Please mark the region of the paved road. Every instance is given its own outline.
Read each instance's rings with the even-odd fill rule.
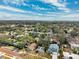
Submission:
[[[69,59],[66,57],[72,56],[73,58],[74,59],[79,59],[79,55],[75,54],[72,53],[70,56],[68,52],[64,52],[64,56],[67,58],[64,59]]]

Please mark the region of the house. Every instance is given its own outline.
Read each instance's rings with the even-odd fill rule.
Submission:
[[[45,50],[45,48],[40,46],[38,46],[38,49],[37,47],[36,52],[40,54],[44,54]]]
[[[0,55],[2,59],[2,56],[8,57],[8,58],[13,59],[23,59],[18,53],[7,48],[1,47],[0,50]],[[3,58],[4,58],[5,57],[3,57]]]
[[[10,37],[11,36],[1,33],[0,34],[0,38],[6,37]]]
[[[29,49],[31,50],[35,50],[37,46],[37,43],[33,42],[29,45]]]
[[[55,36],[51,38],[50,41],[52,42],[55,41],[53,42],[58,42],[59,40],[59,38]]]

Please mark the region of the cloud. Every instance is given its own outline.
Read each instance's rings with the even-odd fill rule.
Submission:
[[[34,9],[30,11],[29,9],[29,11],[16,8],[15,8],[8,6],[0,5],[0,10],[2,9],[3,11],[0,11],[0,13],[1,14],[0,17],[1,21],[2,19],[7,20],[35,20],[48,21],[70,21],[75,20],[73,21],[78,21],[79,17],[79,14],[74,12],[74,13],[71,12],[73,11],[65,6],[67,5],[59,3],[58,0],[40,0],[46,3],[48,3],[52,4],[52,9],[53,9],[53,5],[57,7],[55,8],[54,9],[58,8],[56,9],[61,10],[65,12],[57,12],[49,11],[51,8],[46,8],[43,6],[40,7],[39,5],[34,5],[33,3],[31,8]],[[29,4],[25,4],[24,2],[24,6],[31,6]],[[8,13],[7,10],[10,11],[12,11]],[[44,13],[40,12],[43,10]],[[36,10],[38,12],[34,12]],[[5,9],[7,11],[4,11]],[[76,11],[79,12],[79,10]],[[12,12],[12,13],[11,14],[11,12]],[[14,12],[16,13],[13,13]],[[72,14],[71,15],[71,13],[72,13]],[[33,10],[34,10],[34,11],[33,11]]]
[[[47,8],[41,7],[38,5],[33,5],[33,3],[31,7],[34,9],[39,10],[37,11],[44,10],[50,10],[50,8]]]
[[[16,8],[15,8],[8,6],[0,5],[0,11],[2,8],[2,10],[14,12],[18,13],[29,14],[34,15],[39,14],[32,11],[27,11],[26,9],[26,11]]]
[[[64,7],[58,7],[59,10],[63,10],[65,12],[70,12],[71,10],[71,9]]]
[[[60,21],[79,21],[79,13],[74,13],[70,14],[62,14],[64,15],[60,14],[61,15],[56,18],[55,19],[55,20]]]
[[[28,18],[29,17],[30,20],[30,16],[26,16],[27,15],[21,14],[14,14],[6,12],[0,12],[1,16],[0,14],[0,20],[27,20]]]
[[[68,14],[61,17],[65,18],[79,18],[79,13],[74,13],[72,14]]]
[[[44,2],[53,4],[54,5],[60,7],[64,7],[65,5],[58,2],[60,1],[56,0],[43,0]]]
[[[63,10],[65,12],[70,12],[70,9],[66,7],[66,2],[62,3],[64,4],[60,3],[59,4],[59,0],[43,0],[44,2],[49,3],[56,6],[59,10]]]
[[[79,21],[79,14],[63,14],[55,15],[52,13],[53,14],[49,14],[46,16],[47,15],[43,16],[44,15],[40,16],[29,15],[23,14],[14,14],[6,12],[2,12],[0,11],[1,16],[0,14],[0,20],[36,20],[40,21],[38,20],[43,21]],[[48,15],[49,15],[49,16],[48,17]],[[60,15],[60,16],[59,17],[59,15]],[[54,16],[54,17],[53,18],[53,16]]]
[[[46,20],[46,17],[42,17],[30,15],[20,14],[15,14],[4,12],[0,12],[1,16],[0,14],[0,20],[42,20],[40,21]]]
[[[7,11],[6,12],[11,11],[11,13],[13,12],[15,14],[14,12],[19,13],[19,14],[22,13],[26,15],[30,15],[37,16],[52,16],[50,15],[39,13],[38,13],[31,11],[27,11],[26,9],[26,11],[19,9],[8,6],[0,5],[0,10],[3,9],[1,10],[6,10],[3,12]],[[41,10],[47,10],[49,9],[42,8],[38,6],[35,6],[37,7],[33,6],[34,7],[36,8],[34,9]],[[0,12],[1,12],[2,11],[0,11]],[[7,13],[5,13],[5,14],[6,14]],[[10,12],[9,12],[9,13],[10,13]]]
[[[0,5],[0,9],[11,10],[11,11],[22,12],[24,13],[25,11],[15,8],[8,6]]]
[[[13,3],[11,4],[22,5],[23,4],[25,0],[4,0],[2,1],[6,4]]]

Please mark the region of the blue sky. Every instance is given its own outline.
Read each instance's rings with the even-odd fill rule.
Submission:
[[[75,21],[73,20],[78,21],[79,19],[79,0],[0,0],[0,12],[1,16],[0,14],[0,20],[3,20],[1,19],[6,20],[34,20],[49,21]]]

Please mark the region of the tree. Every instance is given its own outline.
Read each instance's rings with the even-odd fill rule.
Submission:
[[[48,50],[48,52],[52,54],[54,52],[58,53],[59,49],[59,46],[56,44],[50,44]]]
[[[64,54],[63,56],[63,50],[62,46],[65,41],[63,34],[61,37],[60,35],[60,41],[59,39],[60,45],[59,43],[60,48],[59,52],[60,56],[59,54],[59,59],[63,59]]]
[[[47,50],[50,43],[50,40],[39,39],[41,40],[38,41],[38,45],[42,45],[40,46],[45,47],[45,52]]]

